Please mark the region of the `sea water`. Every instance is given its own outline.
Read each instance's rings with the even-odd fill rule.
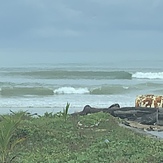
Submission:
[[[0,114],[9,113],[10,110],[15,111],[24,110],[33,113],[43,114],[46,112],[58,112],[63,110],[67,103],[70,103],[69,113],[82,111],[85,105],[89,105],[93,107],[102,108],[106,108],[115,103],[118,103],[122,107],[135,105],[135,99],[138,94],[159,94],[163,95],[163,69],[160,61],[147,63],[137,61],[127,62],[115,63],[117,62],[105,64],[101,63],[97,64],[88,64],[84,63],[72,64],[42,64],[28,65],[13,67],[0,67]]]

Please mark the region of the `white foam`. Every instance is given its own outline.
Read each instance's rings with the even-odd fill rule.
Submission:
[[[129,89],[129,87],[125,86],[122,87],[125,89]]]
[[[132,76],[133,78],[137,78],[144,79],[142,78],[149,79],[163,79],[163,72],[143,72],[145,73],[141,72],[137,72],[133,74]]]
[[[89,92],[88,88],[81,88],[67,87],[61,87],[55,90],[54,91],[55,94],[88,94]]]

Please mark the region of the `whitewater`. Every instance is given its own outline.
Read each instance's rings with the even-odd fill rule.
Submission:
[[[25,110],[34,113],[43,114],[46,112],[57,112],[62,111],[65,106],[67,102],[70,103],[70,112],[82,111],[85,105],[90,105],[94,107],[102,108],[106,108],[115,103],[119,103],[121,107],[128,106],[134,106],[134,102],[137,95],[142,94],[163,94],[163,68],[147,67],[143,68],[135,67],[118,67],[105,65],[73,64],[66,64],[50,65],[47,64],[43,65],[29,65],[18,67],[0,67],[0,113],[8,113],[11,109],[12,111]]]

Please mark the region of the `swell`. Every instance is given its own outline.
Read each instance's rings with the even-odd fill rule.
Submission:
[[[83,88],[79,87],[81,88],[67,87],[61,87],[57,89],[54,90],[54,93],[57,94],[85,94],[100,95],[104,95],[117,94],[121,94],[129,91],[129,87],[127,87],[119,85],[107,85],[105,86],[101,86],[93,88]]]
[[[57,70],[42,70],[44,71],[37,70],[39,71],[23,72],[9,72],[8,75],[17,76],[21,76],[35,78],[53,79],[132,79],[132,74],[128,72],[124,71],[75,71]]]
[[[107,86],[102,86],[95,88],[90,91],[90,94],[101,95],[111,95],[118,94],[122,94],[126,93],[130,91],[130,88],[125,86],[119,85],[105,85]]]
[[[83,94],[102,95],[112,95],[117,94],[134,93],[138,91],[144,92],[145,91],[159,93],[163,93],[163,84],[161,83],[144,82],[144,83],[137,84],[133,85],[112,84],[95,86],[89,86],[85,87],[81,86],[61,86],[57,87],[51,86],[27,86],[20,86],[22,85],[16,86],[1,86],[0,89],[0,95],[3,96],[21,96],[28,95],[47,96],[52,95],[71,94]]]
[[[54,94],[53,90],[48,88],[42,87],[2,87],[0,91],[0,95],[3,96],[16,96],[31,95],[36,95],[40,96],[44,95],[44,96],[48,95],[52,95]]]
[[[2,87],[0,91],[0,95],[3,96],[9,97],[12,96],[22,96],[29,95],[46,96],[53,95],[70,94],[87,94],[102,95],[109,94],[107,95],[114,94],[121,94],[129,91],[129,89],[128,87],[118,86],[111,86],[107,85],[109,86],[100,86],[95,88],[79,87],[59,87],[54,89],[54,90],[49,88],[43,87]]]

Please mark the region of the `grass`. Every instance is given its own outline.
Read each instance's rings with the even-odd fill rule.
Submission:
[[[129,130],[130,129],[123,128],[118,125],[119,119],[115,118],[108,114],[100,112],[94,114],[83,116],[66,116],[61,116],[57,114],[49,113],[45,113],[44,116],[38,117],[33,117],[29,115],[24,116],[21,119],[21,121],[14,131],[14,135],[12,132],[11,140],[17,140],[25,138],[25,140],[15,145],[12,155],[17,157],[11,161],[18,163],[64,163],[62,162],[71,163],[99,163],[99,162],[103,163],[107,162],[116,163],[158,163],[163,162],[163,141],[147,137]],[[6,115],[5,117],[11,118],[11,115]],[[2,119],[0,125],[4,120]]]
[[[0,154],[1,152],[0,158],[0,162],[3,163],[7,163],[12,161],[16,156],[13,151],[15,146],[19,143],[20,143],[26,138],[17,138],[17,137],[13,139],[15,133],[17,128],[21,121],[25,113],[23,112],[19,113],[18,113],[11,116],[1,116],[2,122],[1,120],[0,127]]]

